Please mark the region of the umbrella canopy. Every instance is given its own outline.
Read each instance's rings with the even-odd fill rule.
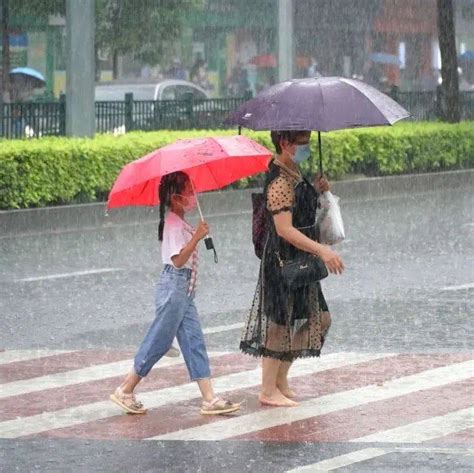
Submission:
[[[288,80],[275,85],[258,94],[255,98],[243,103],[224,123],[241,126],[255,130],[308,130],[327,131],[357,127],[391,125],[397,121],[410,115],[406,110],[389,97],[376,89],[360,81],[338,77],[323,77]]]
[[[392,54],[381,52],[375,52],[370,55],[369,58],[372,62],[381,63],[379,64],[393,65],[399,66],[402,64],[398,56]]]
[[[294,79],[279,83],[263,91],[254,98],[242,104],[224,123],[231,125],[236,125],[256,130],[318,130],[319,158],[320,173],[323,173],[322,160],[321,131],[327,131],[359,127],[390,125],[410,115],[406,110],[389,97],[376,89],[360,81],[338,77],[322,77],[316,78]]]
[[[467,50],[469,51],[465,51],[463,54],[459,55],[459,60],[464,61],[474,61],[474,50]]]
[[[11,70],[10,73],[12,75],[22,75],[31,78],[35,79],[41,82],[46,82],[44,76],[38,71],[34,69],[27,67],[19,67]]]
[[[159,204],[158,187],[162,176],[178,171],[185,171],[189,176],[196,192],[203,192],[222,188],[240,179],[266,170],[272,153],[264,147],[244,136],[229,136],[231,137],[202,138],[182,140],[158,149],[143,157],[125,166],[118,177],[109,195],[107,207],[112,208],[126,206],[153,206]]]

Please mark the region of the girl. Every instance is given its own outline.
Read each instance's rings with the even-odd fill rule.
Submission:
[[[197,245],[209,232],[208,224],[202,220],[195,231],[184,219],[184,214],[195,208],[196,200],[189,177],[184,172],[176,172],[163,177],[159,188],[160,206],[160,219],[158,235],[162,245],[161,251],[164,268],[156,288],[156,317],[135,356],[133,369],[110,397],[113,402],[117,404],[125,411],[132,414],[144,414],[146,410],[142,403],[135,398],[134,390],[143,377],[147,375],[155,364],[168,352],[176,335],[191,379],[197,382],[203,398],[200,414],[223,414],[240,410],[240,404],[231,402],[215,395],[210,378],[210,367],[203,334],[194,300],[197,272],[198,254]],[[166,207],[169,211],[165,217]]]

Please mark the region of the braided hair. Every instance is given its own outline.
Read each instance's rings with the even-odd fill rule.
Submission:
[[[165,220],[166,209],[171,206],[171,198],[173,194],[181,194],[183,191],[189,179],[188,175],[183,172],[180,171],[162,176],[158,191],[159,192],[160,208],[160,219],[158,229],[158,240],[162,242]]]

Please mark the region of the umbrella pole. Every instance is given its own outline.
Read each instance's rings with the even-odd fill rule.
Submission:
[[[191,178],[190,180],[191,184],[194,195],[196,199],[196,202],[201,221],[204,221],[202,210],[199,201],[198,196],[195,190],[194,184]]]
[[[217,265],[218,261],[218,258],[216,250],[211,236],[207,235],[204,239],[204,242],[207,250],[213,250],[214,254],[214,261]],[[204,219],[198,196],[195,190],[194,184],[191,178],[190,179],[192,189],[196,199],[196,202],[201,221],[204,221]]]
[[[323,176],[323,172],[322,153],[322,148],[321,133],[322,132],[318,131],[318,139],[319,157],[319,165],[321,178]]]

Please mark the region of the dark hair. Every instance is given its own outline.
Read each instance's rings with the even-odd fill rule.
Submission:
[[[282,150],[280,143],[283,140],[288,141],[288,143],[293,144],[297,141],[298,136],[303,135],[310,132],[303,130],[282,130],[280,131],[271,131],[271,138],[277,154],[281,154]]]
[[[158,229],[158,237],[159,241],[163,241],[163,236],[165,216],[166,208],[171,207],[171,196],[174,194],[178,194],[182,193],[186,184],[189,180],[188,175],[183,172],[180,171],[162,176],[158,192],[159,193],[160,207],[160,219]]]

